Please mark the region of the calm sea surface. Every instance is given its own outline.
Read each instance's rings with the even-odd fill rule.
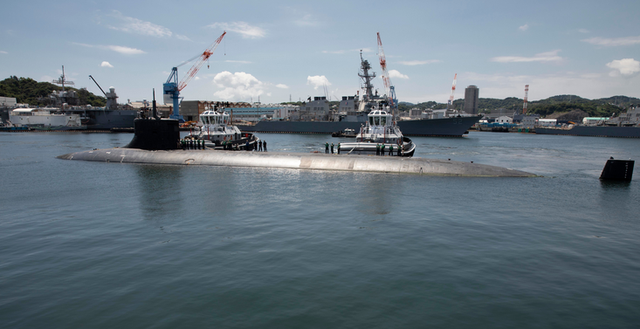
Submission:
[[[133,134],[65,133],[0,133],[0,328],[527,328],[637,328],[640,323],[640,175],[637,168],[632,183],[601,183],[598,177],[608,157],[640,160],[640,139],[627,139],[472,132],[465,138],[413,138],[419,147],[415,156],[476,162],[528,171],[545,177],[531,178],[465,178],[341,172],[218,167],[137,165],[58,160],[58,155],[96,148],[122,147],[131,140]],[[325,141],[339,142],[327,135],[258,134],[268,141],[269,151],[321,151]]]

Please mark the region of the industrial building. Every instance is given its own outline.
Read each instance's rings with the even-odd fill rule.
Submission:
[[[463,109],[465,113],[472,114],[478,114],[478,109],[479,91],[478,87],[474,85],[469,85],[465,90],[464,108]]]

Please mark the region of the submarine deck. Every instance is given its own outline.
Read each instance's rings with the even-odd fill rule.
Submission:
[[[129,148],[112,148],[91,150],[57,156],[58,159],[108,162],[171,165],[197,165],[251,167],[325,170],[363,172],[378,172],[446,176],[487,177],[535,177],[536,175],[522,171],[487,165],[472,163],[434,159],[385,156],[340,155],[336,154],[311,153],[263,152],[255,152],[208,150],[164,150],[152,151]]]

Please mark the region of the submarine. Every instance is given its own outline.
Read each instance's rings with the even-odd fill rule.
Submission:
[[[158,118],[154,96],[152,117],[146,118],[139,118],[134,121],[134,136],[131,142],[123,148],[96,149],[60,155],[58,159],[120,163],[171,165],[192,165],[271,168],[369,172],[446,176],[481,177],[536,177],[532,173],[495,166],[466,162],[433,159],[386,156],[310,153],[276,152],[254,152],[227,150],[203,149],[183,149],[180,144],[178,120]]]

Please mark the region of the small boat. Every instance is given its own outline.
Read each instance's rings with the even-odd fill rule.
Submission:
[[[198,124],[192,133],[185,137],[185,141],[194,141],[203,142],[205,148],[225,150],[254,150],[258,144],[259,139],[251,133],[243,133],[235,126],[231,124],[230,115],[225,111],[219,111],[215,110],[207,110],[200,114]]]
[[[356,137],[357,135],[357,134],[354,129],[350,128],[345,128],[344,130],[332,133],[332,137]]]
[[[393,120],[393,116],[383,109],[375,109],[368,113],[368,120],[365,126],[362,126],[360,131],[356,137],[356,141],[351,143],[340,143],[337,151],[341,154],[385,155],[410,157],[414,154],[416,146],[408,137],[404,137],[402,133]]]

